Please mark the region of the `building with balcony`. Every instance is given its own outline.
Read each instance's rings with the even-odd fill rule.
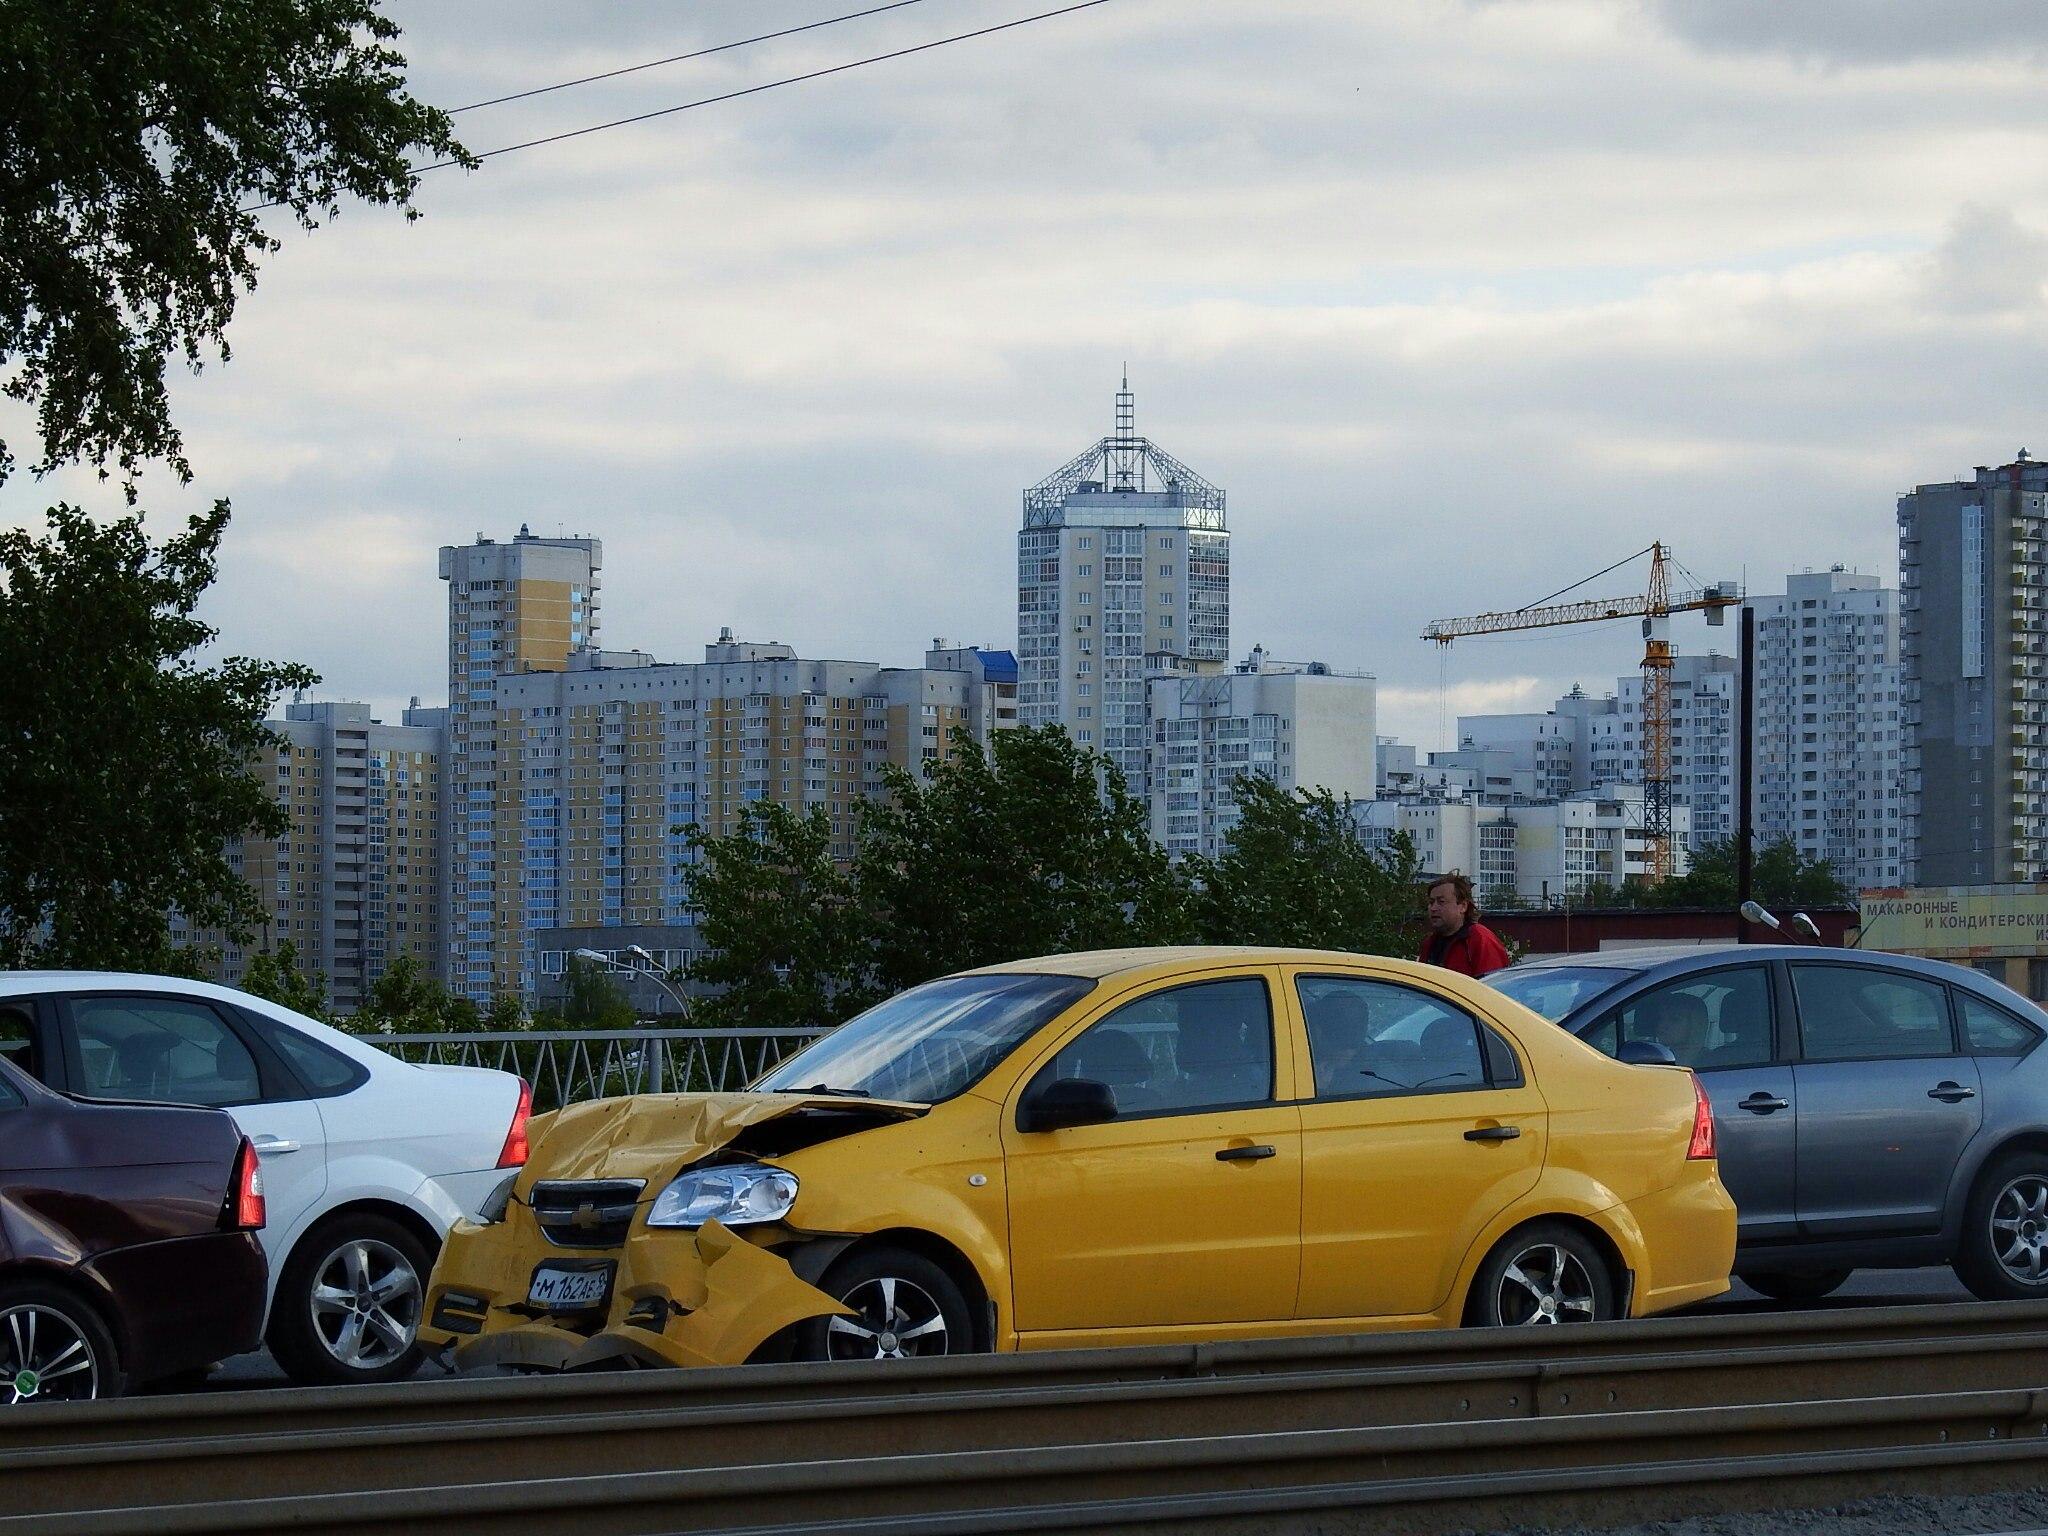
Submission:
[[[1897,500],[1900,547],[1899,629],[1903,855],[1900,884],[1911,886],[1976,886],[2048,879],[2048,466],[2022,452],[2008,465],[1977,467],[1971,479],[1922,485]]]
[[[1153,736],[1148,796],[1153,836],[1172,853],[1216,856],[1238,818],[1235,786],[1240,776],[1262,776],[1284,789],[1325,789],[1363,801],[1375,794],[1375,681],[1369,674],[1339,671],[1319,662],[1281,663],[1255,647],[1248,659],[1228,672],[1191,672],[1173,655],[1152,658],[1150,713]]]
[[[446,710],[420,708],[416,699],[397,727],[381,723],[359,702],[293,702],[282,719],[265,723],[274,743],[254,766],[292,821],[278,839],[245,837],[229,841],[225,856],[262,899],[269,916],[251,945],[232,944],[217,930],[193,930],[174,917],[174,938],[215,957],[214,978],[239,986],[254,952],[291,940],[303,973],[325,975],[332,1006],[345,1013],[361,1005],[371,987],[400,956],[409,956],[430,975],[438,961],[441,929],[441,767],[445,746]]]
[[[1018,714],[1024,726],[1063,725],[1079,744],[1105,752],[1134,794],[1143,799],[1152,734],[1148,719],[1147,656],[1175,655],[1186,671],[1221,671],[1229,655],[1230,564],[1224,492],[1135,432],[1133,397],[1127,381],[1116,397],[1115,431],[1024,493],[1023,520],[1018,541]]]

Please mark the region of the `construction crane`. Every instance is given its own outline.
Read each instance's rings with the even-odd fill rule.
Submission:
[[[1640,616],[1646,648],[1642,664],[1644,793],[1644,825],[1650,844],[1652,881],[1661,881],[1676,872],[1671,825],[1671,650],[1668,619],[1672,613],[1703,611],[1710,626],[1723,624],[1727,610],[1742,601],[1734,583],[1717,583],[1672,595],[1666,566],[1676,564],[1661,541],[1653,545],[1551,596],[1560,597],[1646,554],[1650,556],[1649,587],[1644,595],[1628,598],[1584,600],[1553,605],[1548,598],[1528,607],[1430,623],[1421,637],[1449,647],[1457,638]]]

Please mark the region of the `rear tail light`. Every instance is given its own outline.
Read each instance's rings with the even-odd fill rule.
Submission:
[[[520,1079],[518,1099],[513,1118],[505,1138],[496,1166],[500,1168],[519,1168],[527,1162],[529,1154],[527,1127],[532,1108],[532,1088],[524,1079]]]
[[[1715,1125],[1710,1102],[1696,1074],[1690,1074],[1695,1096],[1695,1113],[1690,1142],[1687,1153],[1688,1160],[1711,1160],[1717,1157]]]
[[[250,1140],[244,1136],[236,1157],[228,1206],[229,1223],[237,1230],[254,1231],[262,1229],[266,1222],[266,1207],[259,1156]]]

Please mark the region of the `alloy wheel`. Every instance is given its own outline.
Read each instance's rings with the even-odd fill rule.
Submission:
[[[2030,1286],[2040,1286],[2048,1277],[2043,1267],[2048,1258],[2048,1179],[2041,1175],[2029,1173],[2009,1181],[1993,1205],[1990,1218],[1992,1246],[2002,1269],[2015,1281]]]
[[[1590,1322],[1596,1317],[1595,1294],[1592,1280],[1580,1258],[1560,1245],[1543,1243],[1525,1249],[1507,1263],[1501,1277],[1497,1301],[1500,1322],[1505,1325],[1554,1325],[1569,1322]]]
[[[884,1276],[857,1284],[842,1300],[857,1316],[831,1318],[827,1325],[828,1348],[832,1359],[905,1358],[948,1354],[950,1339],[942,1308],[930,1294],[909,1279]]]
[[[82,1401],[99,1396],[99,1365],[91,1344],[75,1323],[60,1311],[29,1302],[0,1310],[0,1395],[0,1403],[11,1405],[34,1401]]]
[[[333,1251],[316,1272],[309,1299],[314,1331],[333,1358],[348,1369],[366,1371],[388,1365],[412,1348],[420,1321],[422,1301],[420,1279],[407,1257],[393,1246],[372,1238],[355,1238]]]

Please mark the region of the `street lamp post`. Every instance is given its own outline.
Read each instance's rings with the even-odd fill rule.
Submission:
[[[688,1014],[688,1003],[662,972],[651,953],[641,946],[632,945],[626,951],[645,962],[644,967],[624,964],[603,952],[581,947],[574,952],[577,957],[632,976],[652,981],[677,1004],[680,1014]],[[666,1070],[661,1040],[649,1040],[644,1045],[646,1069],[644,1080],[651,1085],[661,1085]]]

